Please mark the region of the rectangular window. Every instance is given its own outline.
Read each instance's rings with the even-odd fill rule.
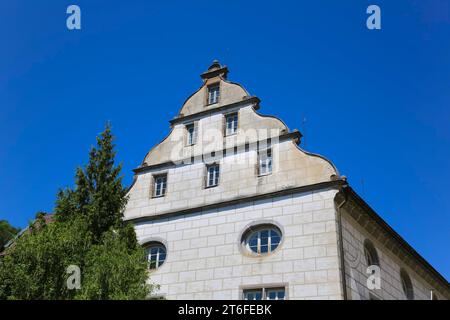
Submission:
[[[243,291],[243,296],[244,300],[285,300],[285,288],[281,287],[279,288],[268,288],[248,289]]]
[[[259,175],[267,175],[272,173],[272,150],[270,149],[265,149],[267,150],[259,151],[258,153],[258,157]]]
[[[263,289],[254,289],[250,290],[244,290],[244,300],[262,300],[263,298]]]
[[[212,165],[208,165],[207,168],[207,176],[206,187],[213,187],[218,185],[219,181],[220,170],[218,164],[214,164]]]
[[[220,87],[217,83],[217,85],[209,86],[208,89],[208,105],[218,103],[220,96]]]
[[[225,116],[225,124],[226,126],[225,131],[225,135],[231,135],[236,133],[237,132],[238,124],[238,113],[233,113]]]
[[[154,184],[153,197],[161,197],[165,196],[166,192],[167,184],[167,174],[160,174],[162,175],[158,175],[154,176]]]
[[[187,137],[186,145],[192,145],[196,144],[197,140],[197,127],[195,123],[190,124],[186,125]]]
[[[284,300],[285,298],[285,288],[271,288],[265,290],[266,298],[266,300]]]

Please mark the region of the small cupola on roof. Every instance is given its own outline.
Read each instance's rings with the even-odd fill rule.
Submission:
[[[208,69],[208,70],[203,73],[200,75],[201,77],[204,81],[205,82],[209,79],[217,77],[220,77],[224,79],[227,79],[228,69],[226,66],[221,66],[221,65],[218,60],[214,60],[212,64]]]
[[[220,64],[218,60],[214,60],[208,69],[200,75],[203,81],[201,87],[188,98],[184,103],[177,117],[177,119],[209,110],[222,107],[228,105],[237,103],[250,98],[249,94],[241,85],[232,82],[228,80],[228,68]]]

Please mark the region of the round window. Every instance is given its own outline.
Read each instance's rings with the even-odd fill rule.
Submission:
[[[160,243],[154,243],[150,244],[145,247],[146,255],[147,260],[149,264],[149,269],[156,269],[160,267],[165,261],[166,257],[166,249],[164,245]]]
[[[263,255],[268,254],[276,250],[279,245],[281,241],[281,231],[276,226],[272,225],[263,225],[261,226],[253,227],[244,233],[243,241],[242,242],[245,248],[253,254],[259,255]]]

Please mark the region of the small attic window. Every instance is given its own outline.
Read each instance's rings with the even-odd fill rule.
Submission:
[[[154,175],[153,178],[153,190],[152,194],[154,198],[159,197],[164,197],[166,193],[167,185],[167,173],[163,173],[165,174]]]
[[[189,146],[196,144],[197,140],[197,127],[196,123],[191,123],[187,125],[186,126],[186,130],[187,136],[186,145]]]
[[[219,102],[220,94],[220,86],[218,83],[210,86],[208,86],[208,99],[207,103],[208,105],[217,103]]]
[[[219,182],[220,169],[219,164],[213,164],[211,165],[207,165],[207,174],[206,187],[208,188],[218,186]]]
[[[272,173],[272,149],[268,148],[270,149],[263,150],[258,152],[258,174],[259,176],[268,175]]]
[[[233,113],[225,115],[225,134],[226,136],[234,134],[237,132],[238,124],[238,113]]]

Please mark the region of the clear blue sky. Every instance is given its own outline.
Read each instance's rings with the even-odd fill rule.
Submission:
[[[51,212],[58,187],[72,186],[75,167],[87,162],[88,150],[108,119],[112,122],[117,141],[118,159],[124,163],[124,180],[127,185],[132,181],[132,169],[138,166],[149,149],[169,132],[168,120],[175,116],[184,100],[201,85],[200,75],[215,58],[230,67],[229,79],[243,84],[250,93],[261,98],[261,112],[280,116],[291,129],[298,128],[305,134],[306,150],[322,154],[332,160],[363,198],[420,253],[449,280],[450,276],[450,186],[450,1],[402,1],[244,1],[170,1],[16,0],[0,2],[0,218],[22,227],[40,210]],[[71,4],[80,5],[82,12],[82,31],[69,31],[66,27],[66,7]],[[382,9],[382,30],[372,32],[366,28],[366,7],[377,3]],[[306,127],[301,124],[305,116],[307,120]]]

